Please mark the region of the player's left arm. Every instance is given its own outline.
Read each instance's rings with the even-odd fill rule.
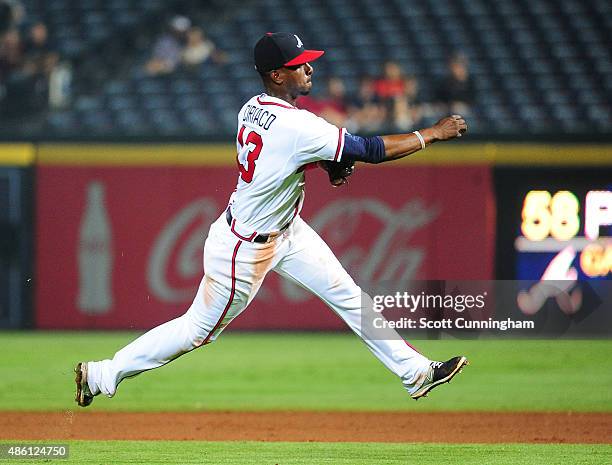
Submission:
[[[395,160],[404,157],[424,148],[429,145],[436,142],[450,140],[462,136],[467,130],[467,124],[464,118],[459,115],[454,115],[443,118],[431,127],[418,131],[421,136],[421,139],[415,132],[408,134],[382,136],[385,148],[385,156],[383,162]]]
[[[416,152],[435,142],[450,140],[460,136],[467,131],[467,123],[461,115],[452,115],[442,119],[431,127],[406,134],[387,135],[364,138],[347,134],[345,138],[345,143],[343,149],[343,159],[371,163],[381,163],[399,159]]]

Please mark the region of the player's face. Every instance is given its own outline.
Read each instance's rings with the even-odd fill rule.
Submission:
[[[301,65],[289,67],[285,67],[286,73],[285,80],[288,90],[296,97],[300,95],[306,95],[310,92],[312,85],[311,77],[314,71],[309,62]]]

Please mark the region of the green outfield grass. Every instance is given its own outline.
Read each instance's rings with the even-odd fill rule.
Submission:
[[[600,465],[612,461],[612,445],[531,445],[519,444],[497,445],[392,444],[384,443],[295,443],[229,442],[162,441],[158,442],[124,441],[73,441],[69,443],[69,459],[50,462],[66,464],[112,465],[117,464],[208,464],[221,465],[228,464],[251,465],[273,464],[292,465],[312,465],[316,464],[351,465],[371,464],[382,465],[392,464],[439,465],[443,463],[449,465],[524,465],[547,464]],[[10,463],[29,464],[41,464],[41,460],[14,460]]]
[[[215,343],[184,356],[161,369],[148,372],[123,383],[114,399],[97,398],[92,408],[99,410],[142,411],[189,411],[215,409],[244,410],[286,409],[419,411],[448,410],[612,411],[612,340],[561,340],[545,341],[523,340],[457,340],[417,341],[416,345],[431,358],[444,359],[456,354],[466,354],[472,364],[450,385],[439,388],[428,398],[417,403],[410,399],[397,379],[373,357],[359,339],[351,334],[248,334],[227,332]],[[61,333],[45,332],[13,333],[1,332],[0,337],[0,410],[63,410],[75,408],[73,400],[73,365],[80,360],[107,358],[137,335],[126,333]]]

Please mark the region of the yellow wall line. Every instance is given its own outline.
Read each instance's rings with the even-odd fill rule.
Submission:
[[[35,162],[42,165],[87,166],[234,166],[236,154],[233,144],[111,144],[67,144],[43,143],[37,146],[25,144],[0,144],[0,165],[10,165],[25,166]],[[437,144],[411,156],[386,165],[390,167],[397,164],[434,165],[440,164],[461,165],[486,164],[497,165],[543,166],[612,166],[612,145],[580,144],[481,143],[466,143],[460,141],[444,144]]]
[[[0,146],[0,166],[27,166],[33,164],[35,157],[35,150],[34,145],[27,143],[2,143]]]

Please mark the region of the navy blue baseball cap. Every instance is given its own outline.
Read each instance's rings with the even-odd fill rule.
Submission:
[[[305,49],[301,39],[295,34],[280,32],[274,33],[268,32],[255,44],[254,53],[255,66],[258,71],[262,73],[288,66],[297,66],[305,63],[314,61],[323,55],[325,51],[315,50],[309,50]]]

